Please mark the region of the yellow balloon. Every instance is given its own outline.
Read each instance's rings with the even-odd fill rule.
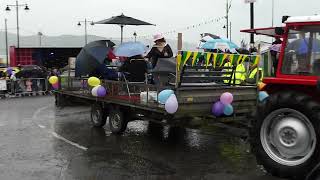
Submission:
[[[100,85],[101,82],[99,81],[101,80],[95,77],[91,77],[88,79],[88,83],[89,85],[94,87]]]
[[[52,84],[54,84],[58,82],[58,77],[56,76],[51,76],[49,79],[49,83]]]

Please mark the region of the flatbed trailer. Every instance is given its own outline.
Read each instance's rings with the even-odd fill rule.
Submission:
[[[91,93],[91,87],[87,86],[83,86],[89,78],[78,78],[66,77],[60,80],[61,84],[59,90],[55,91],[56,104],[61,105],[68,100],[79,99],[88,103],[92,106],[91,111],[91,120],[94,126],[100,127],[105,125],[107,117],[109,117],[109,125],[113,133],[122,133],[126,128],[128,122],[139,119],[144,120],[149,120],[173,125],[190,127],[191,121],[194,125],[193,119],[199,116],[197,125],[206,126],[211,119],[222,119],[225,121],[241,121],[249,125],[251,116],[256,107],[257,99],[257,85],[235,85],[231,82],[235,72],[235,67],[192,66],[190,65],[184,65],[184,67],[174,73],[174,80],[165,80],[165,83],[158,85],[149,84],[144,82],[138,83],[133,83],[125,81],[118,81],[102,80],[101,85],[107,89],[108,93],[105,97],[94,97]],[[220,100],[220,96],[227,92],[231,93],[234,99],[232,105],[234,109],[234,113],[229,116],[221,116],[217,117],[212,114],[212,107],[214,103]],[[173,114],[166,112],[165,105],[158,103],[158,94],[165,89],[173,90],[179,104],[178,110]],[[141,93],[146,93],[146,99],[141,99]],[[224,83],[227,79],[229,83]],[[153,94],[154,98],[149,97]]]

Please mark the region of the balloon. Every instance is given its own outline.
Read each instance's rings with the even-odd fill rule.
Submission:
[[[233,95],[231,93],[227,92],[225,93],[223,93],[220,98],[221,103],[225,105],[230,104],[233,102]]]
[[[95,87],[94,87],[91,92],[92,92],[92,95],[96,97],[98,96],[98,88],[101,86],[99,85]]]
[[[233,106],[229,104],[227,105],[225,105],[223,113],[228,116],[232,115],[234,111]]]
[[[222,102],[218,101],[219,102],[214,103],[212,107],[212,111],[213,115],[217,116],[221,116],[223,114],[224,110],[224,104]]]
[[[16,81],[16,78],[13,73],[10,77],[11,80]]]
[[[175,93],[173,92],[175,91],[171,90],[167,89],[169,90],[164,90],[159,93],[158,98],[160,104],[165,104],[169,97],[173,94]]]
[[[102,97],[106,96],[107,92],[106,88],[102,86],[98,86],[97,93],[97,95],[98,97]]]
[[[51,76],[49,79],[49,83],[52,84],[52,85],[57,83],[58,81],[58,77],[56,76]]]
[[[90,77],[88,80],[88,84],[93,87],[100,85],[101,82],[99,81],[101,80],[95,77]]]
[[[175,94],[171,94],[170,96],[165,103],[165,111],[166,109],[167,113],[172,114],[176,113],[178,109],[178,102],[176,97]]]
[[[57,90],[59,87],[59,83],[56,83],[52,84],[53,89]]]
[[[269,96],[270,95],[266,92],[264,91],[260,91],[262,92],[259,92],[259,101],[261,102],[268,98]]]

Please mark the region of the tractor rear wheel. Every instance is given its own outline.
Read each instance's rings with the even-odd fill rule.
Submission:
[[[266,100],[259,103],[253,126],[250,132],[250,135],[252,150],[256,157],[259,164],[263,165],[268,172],[275,176],[286,178],[301,178],[306,176],[317,164],[320,158],[320,106],[317,102],[313,101],[311,97],[306,95],[294,92],[287,92],[272,95]]]

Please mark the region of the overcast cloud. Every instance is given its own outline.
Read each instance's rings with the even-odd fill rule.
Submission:
[[[111,17],[122,13],[158,25],[156,26],[144,26],[140,27],[132,26],[125,27],[124,35],[131,38],[134,31],[139,35],[153,34],[159,32],[164,32],[174,30],[191,25],[196,24],[225,15],[225,0],[126,0],[20,0],[19,3],[28,3],[30,8],[30,12],[24,12],[22,7],[20,11],[20,18],[21,34],[28,35],[35,34],[40,31],[46,35],[58,35],[67,34],[80,35],[84,33],[84,27],[78,27],[77,23],[85,18],[96,21]],[[290,15],[295,16],[320,14],[320,0],[275,0],[275,25],[281,25],[281,19],[282,15]],[[240,33],[240,29],[245,29],[249,27],[249,5],[244,3],[244,0],[233,0],[230,12],[230,20],[232,23],[232,34],[233,40],[237,43],[244,38],[248,40],[250,36]],[[271,0],[257,0],[255,7],[255,27],[264,27],[271,26]],[[225,32],[223,28],[225,21],[204,25],[195,29],[182,32],[186,41],[195,42],[199,41],[199,34],[203,32],[210,32],[216,34],[225,36]],[[7,4],[14,4],[15,0],[0,0],[0,29],[4,28],[4,18],[8,17],[9,31],[15,33],[16,21],[15,9],[8,13],[4,11]],[[106,37],[120,37],[120,28],[115,25],[96,25],[88,28],[88,33]],[[166,37],[172,39],[176,38],[176,34],[172,34]]]

